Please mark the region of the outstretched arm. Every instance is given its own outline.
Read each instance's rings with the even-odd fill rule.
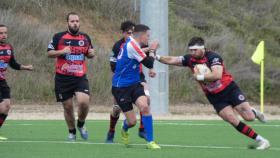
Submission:
[[[182,59],[183,61],[183,57],[181,56],[162,56],[156,55],[156,59],[160,62],[164,64],[179,66],[183,66]]]
[[[10,60],[9,64],[11,67],[12,68],[16,70],[27,70],[32,71],[33,70],[33,66],[31,65],[24,65],[17,63],[17,62],[14,57],[13,55],[12,58]]]

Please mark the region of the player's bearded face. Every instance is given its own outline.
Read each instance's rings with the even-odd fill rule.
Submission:
[[[189,49],[190,53],[194,58],[198,58],[198,59],[203,57],[204,55],[204,49]]]
[[[79,21],[79,17],[76,15],[71,15],[69,16],[68,25],[68,30],[73,34],[77,34],[79,31],[80,24]]]
[[[7,28],[5,27],[0,27],[0,43],[6,43],[7,36],[8,36],[7,32]]]

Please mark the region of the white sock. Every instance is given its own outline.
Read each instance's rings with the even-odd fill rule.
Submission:
[[[266,140],[264,139],[266,138],[261,137],[263,136],[257,135],[256,139],[254,139],[258,142]]]

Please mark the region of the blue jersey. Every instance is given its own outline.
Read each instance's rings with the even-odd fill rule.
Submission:
[[[113,87],[127,87],[129,86],[140,82],[140,77],[139,73],[140,69],[140,63],[146,56],[146,55],[141,49],[140,45],[131,37],[129,37],[126,42],[121,49],[117,58],[116,68],[115,71],[112,82]]]

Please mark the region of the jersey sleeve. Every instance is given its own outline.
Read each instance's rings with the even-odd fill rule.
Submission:
[[[116,42],[112,48],[112,51],[110,57],[110,62],[116,62],[117,58],[118,55],[120,50],[120,46],[119,42]]]
[[[91,39],[87,34],[86,37],[89,43],[89,49],[93,49],[94,47],[92,43],[92,40]]]
[[[190,55],[186,54],[188,55],[185,55],[180,57],[182,61],[182,65],[187,67],[191,66],[189,65],[190,61]]]
[[[127,47],[129,48],[127,48],[129,53],[129,56],[131,56],[131,58],[135,59],[139,62],[141,62],[146,56],[146,55],[138,45],[132,41],[130,42],[129,43]]]
[[[222,65],[223,64],[223,60],[220,55],[216,54],[217,53],[212,53],[210,57],[209,58],[210,67],[217,65]]]
[[[9,63],[10,67],[16,70],[20,70],[21,65],[18,63],[17,62],[15,59],[13,49],[12,47],[11,57]]]
[[[56,50],[57,50],[58,45],[59,41],[59,35],[57,34],[55,34],[50,42],[49,42],[47,51]]]

